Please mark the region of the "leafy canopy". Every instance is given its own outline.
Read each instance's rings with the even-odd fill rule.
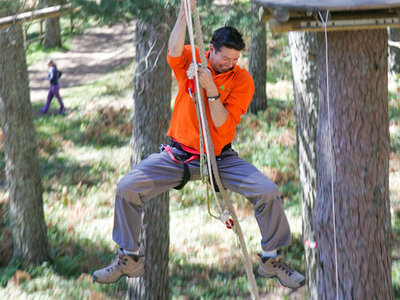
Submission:
[[[20,1],[10,0],[0,0],[0,18],[16,14],[18,12],[23,8],[22,4]]]
[[[129,21],[133,19],[139,19],[143,21],[160,22],[158,23],[166,22],[170,24],[174,21],[180,6],[181,0],[71,0],[76,5],[81,6],[84,12],[108,23],[113,23],[124,20]],[[221,1],[205,0],[198,0],[197,6],[201,19],[205,43],[208,43],[211,39],[212,32],[219,27],[226,25],[234,26],[245,35],[249,34],[257,16],[251,12],[251,4],[250,0],[234,0],[230,1],[226,4],[221,3]]]
[[[123,20],[131,20],[134,18],[140,18],[141,20],[148,21],[157,18],[160,22],[164,22],[168,16],[170,14],[174,12],[180,4],[180,0],[72,0],[73,3],[82,7],[82,8],[88,15],[92,15],[108,23],[114,23]]]

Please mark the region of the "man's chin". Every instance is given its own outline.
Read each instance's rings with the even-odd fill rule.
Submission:
[[[220,73],[224,73],[228,72],[234,68],[229,68],[227,69],[220,69],[219,71]]]

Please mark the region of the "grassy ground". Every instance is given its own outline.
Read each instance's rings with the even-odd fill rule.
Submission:
[[[131,125],[130,112],[133,106],[131,85],[133,65],[129,65],[110,73],[91,83],[62,90],[62,95],[69,110],[68,115],[57,116],[57,102],[53,102],[49,115],[43,116],[38,113],[43,103],[33,103],[35,128],[36,127],[42,179],[44,208],[49,240],[52,250],[52,261],[44,263],[40,266],[31,266],[19,261],[13,261],[0,269],[0,299],[124,299],[127,285],[125,279],[111,285],[93,284],[89,275],[92,271],[109,263],[114,257],[115,245],[111,238],[113,211],[113,198],[117,181],[129,170]],[[242,265],[236,239],[225,227],[208,215],[204,187],[197,182],[190,183],[181,191],[171,191],[170,256],[170,286],[172,299],[249,299],[246,274]],[[304,252],[300,237],[301,229],[300,189],[296,156],[293,108],[293,94],[288,75],[272,75],[267,86],[270,108],[256,116],[246,114],[238,128],[234,146],[241,156],[259,168],[279,185],[283,196],[283,202],[292,227],[294,244],[284,253],[300,271],[304,271]],[[390,77],[390,95],[391,138],[390,183],[393,231],[395,240],[393,271],[393,284],[396,295],[400,298],[400,252],[398,247],[400,232],[400,101],[397,90],[400,84],[396,78]],[[256,254],[259,250],[260,235],[251,208],[245,199],[232,195],[255,268],[258,262]],[[261,297],[271,299],[307,299],[307,289],[303,288],[295,292],[281,287],[277,279],[267,280],[257,277],[257,283]],[[4,229],[7,224],[7,191],[3,188],[0,192],[0,225]],[[282,53],[288,44],[284,37],[270,43],[271,52]],[[277,74],[282,58],[276,55],[269,58],[269,69]],[[0,148],[0,178],[4,179],[4,154]],[[284,73],[289,74],[287,62],[291,60],[285,56]],[[3,229],[0,239],[4,241],[9,234]]]

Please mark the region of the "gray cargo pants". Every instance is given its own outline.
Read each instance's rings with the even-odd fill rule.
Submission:
[[[118,182],[115,200],[113,239],[119,246],[127,250],[134,251],[139,250],[139,236],[141,229],[141,216],[144,203],[161,193],[180,184],[183,177],[183,164],[175,163],[165,151],[159,153],[155,153],[143,160]],[[263,250],[270,251],[281,247],[290,245],[291,239],[290,228],[279,198],[280,194],[276,185],[252,165],[238,157],[237,153],[232,149],[223,153],[225,154],[229,151],[229,156],[217,161],[219,173],[224,187],[246,197],[254,206],[255,214],[262,236],[261,245]],[[191,180],[200,180],[200,171],[198,161],[188,163]],[[183,154],[179,149],[172,148],[174,154]]]

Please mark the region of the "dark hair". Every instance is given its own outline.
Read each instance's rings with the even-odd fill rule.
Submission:
[[[53,60],[49,59],[47,62],[48,65],[54,66],[56,70],[58,70],[57,66],[54,62]]]
[[[238,30],[233,27],[229,26],[225,26],[218,29],[214,31],[210,44],[211,43],[218,52],[220,50],[222,46],[233,49],[238,50],[243,50],[245,47],[245,43],[241,35]]]

